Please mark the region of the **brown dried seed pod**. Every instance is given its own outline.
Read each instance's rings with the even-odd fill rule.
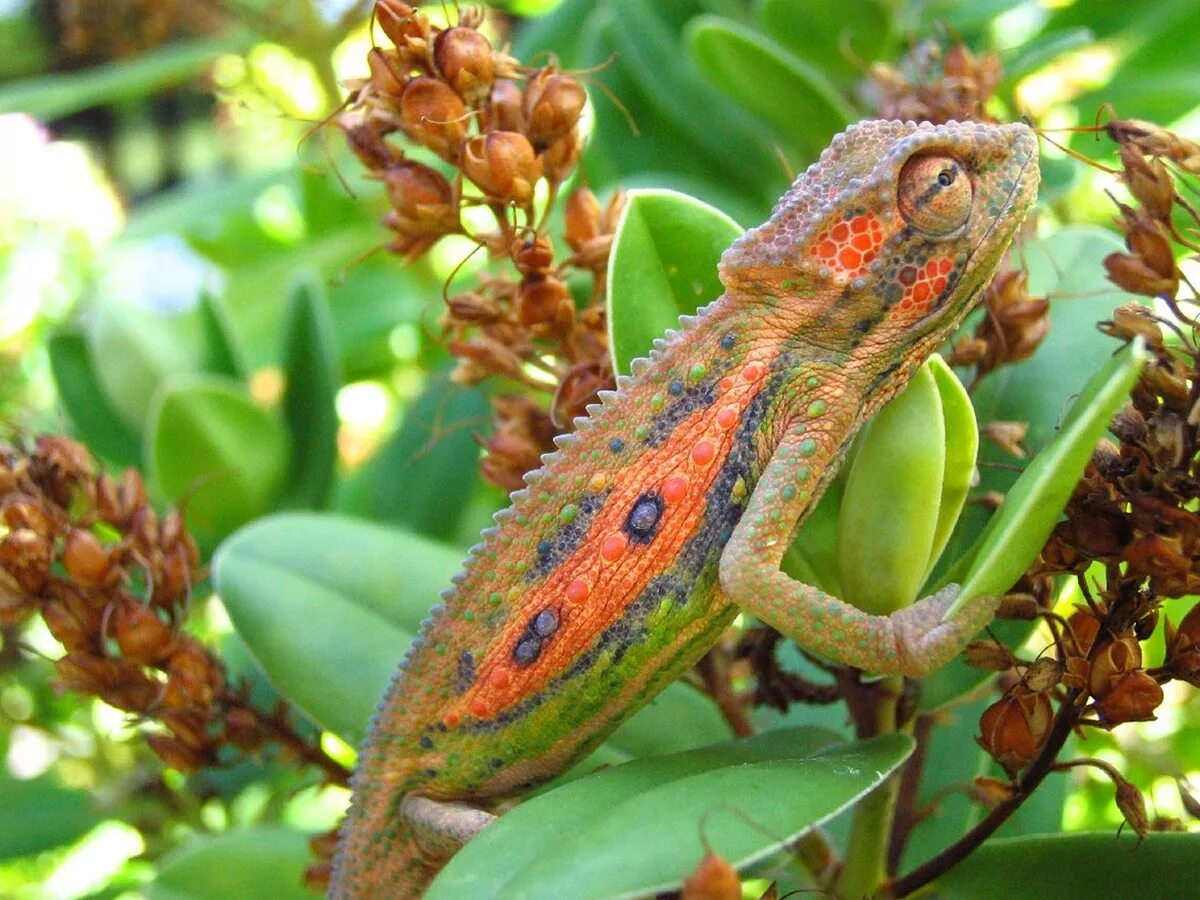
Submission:
[[[586,187],[579,187],[570,194],[564,206],[565,238],[568,245],[575,253],[580,253],[586,244],[601,235],[601,207],[594,193]]]
[[[494,78],[494,66],[491,46],[487,39],[475,29],[458,26],[442,31],[434,40],[434,59],[439,71],[452,88],[469,104],[474,105],[483,100],[491,91]]]
[[[522,276],[547,275],[554,264],[554,250],[552,241],[548,235],[523,236],[514,241],[510,254],[513,261]]]
[[[1101,330],[1105,333],[1123,340],[1131,340],[1136,336],[1142,336],[1151,348],[1161,347],[1163,343],[1163,333],[1152,312],[1141,304],[1132,302],[1123,305],[1114,310],[1112,319],[1099,323]]]
[[[62,561],[69,576],[81,584],[91,586],[103,584],[108,579],[110,572],[110,561],[108,552],[99,539],[90,531],[76,528],[69,531],[65,540]]]
[[[1011,651],[1006,647],[992,640],[980,640],[969,643],[964,651],[965,661],[969,666],[986,670],[999,672],[1004,671],[1012,667],[1016,661]]]
[[[386,36],[396,45],[404,44],[409,38],[419,38],[423,36],[424,28],[422,20],[411,5],[401,0],[377,0],[374,7],[374,17]]]
[[[1131,293],[1154,297],[1174,297],[1178,287],[1178,279],[1173,277],[1164,277],[1145,264],[1139,257],[1121,253],[1113,253],[1104,258],[1103,263],[1109,279],[1119,287]]]
[[[111,626],[117,642],[124,656],[146,665],[155,665],[170,656],[175,647],[173,630],[160,619],[154,608],[145,606],[134,600],[128,599],[118,604],[112,618]]]
[[[48,629],[55,639],[59,641],[68,652],[90,650],[93,646],[93,630],[62,602],[55,600],[44,603],[41,609],[42,617]]]
[[[1155,718],[1154,712],[1163,701],[1164,695],[1161,687],[1154,678],[1141,668],[1122,676],[1111,688],[1105,696],[1094,703],[1093,708],[1101,722],[1108,727],[1132,721],[1149,721]]]
[[[190,774],[205,766],[209,762],[206,754],[188,746],[177,739],[164,735],[149,735],[145,738],[152,750],[156,753],[166,766],[177,770],[186,774]]]
[[[400,107],[400,117],[405,132],[411,138],[450,162],[457,160],[460,146],[466,136],[466,108],[458,94],[443,82],[428,76],[419,76],[410,80],[404,89]]]
[[[501,131],[473,137],[464,145],[461,162],[463,173],[492,199],[526,205],[532,200],[534,184],[541,175],[541,164],[528,140],[522,135],[514,132]]]
[[[1093,697],[1104,697],[1124,675],[1140,667],[1142,662],[1142,653],[1140,645],[1130,633],[1105,643],[1092,656],[1092,666],[1089,683],[1089,690]]]
[[[981,735],[976,740],[1012,777],[1029,764],[1046,740],[1053,720],[1053,708],[1045,694],[1024,691],[1018,688],[988,707],[981,716],[980,723]]]
[[[371,85],[376,93],[387,99],[389,105],[401,101],[406,85],[406,81],[395,53],[385,51],[375,46],[368,51],[367,60]]]
[[[1124,170],[1123,177],[1130,191],[1151,217],[1163,221],[1169,220],[1175,196],[1174,182],[1164,163],[1157,159],[1146,160],[1141,153],[1131,144],[1123,144],[1120,148],[1120,156]]]
[[[555,184],[565,181],[575,169],[578,164],[582,150],[582,141],[578,133],[572,132],[557,140],[540,154],[543,172],[548,181]]]
[[[26,593],[34,595],[41,594],[46,585],[53,554],[52,542],[30,529],[23,528],[10,531],[0,541],[0,565]]]
[[[440,236],[460,231],[459,202],[453,186],[437,171],[420,163],[406,161],[385,171],[383,178],[394,215],[390,215],[387,221],[389,226],[401,234],[412,236]]]
[[[540,150],[549,146],[573,131],[579,120],[587,100],[586,92],[580,83],[572,77],[562,74],[551,66],[534,72],[526,83],[523,108],[526,124],[525,133],[533,145]]]
[[[28,494],[14,492],[5,497],[0,508],[0,518],[9,529],[28,529],[43,537],[50,538],[56,536],[58,530],[53,517],[44,501]]]
[[[524,279],[517,292],[516,303],[518,318],[523,325],[531,326],[558,321],[561,317],[561,311],[564,303],[573,311],[573,304],[569,290],[561,280],[553,277]]]
[[[694,871],[684,880],[680,894],[681,900],[740,900],[743,895],[741,884],[736,869],[725,859],[709,850]]]
[[[523,93],[521,87],[512,79],[497,79],[493,85],[485,108],[486,126],[485,130],[489,132],[506,131],[522,133],[526,127],[523,109]]]

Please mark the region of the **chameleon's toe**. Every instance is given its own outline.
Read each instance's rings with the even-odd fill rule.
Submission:
[[[949,619],[944,618],[946,613],[956,601],[960,591],[959,585],[950,584],[935,594],[891,615],[899,655],[904,661],[904,673],[911,677],[922,677],[947,664],[964,649],[967,643],[991,621],[999,604],[999,597],[983,596],[974,599]]]

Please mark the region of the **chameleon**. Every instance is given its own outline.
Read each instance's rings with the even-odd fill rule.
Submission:
[[[352,796],[335,859],[329,895],[336,898],[417,897],[454,850],[493,820],[492,809],[569,767],[699,659],[742,609],[829,660],[877,673],[920,677],[952,659],[994,615],[996,598],[977,597],[948,619],[955,584],[888,616],[873,616],[784,574],[779,565],[794,533],[832,479],[851,439],[871,414],[895,394],[973,308],[1034,201],[1039,177],[1035,133],[1024,124],[922,123],[870,120],[846,129],[790,187],[765,223],[738,238],[719,261],[722,295],[667,335],[580,418],[495,519],[409,650],[374,717],[352,783]]]

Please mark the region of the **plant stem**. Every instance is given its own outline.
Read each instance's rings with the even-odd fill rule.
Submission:
[[[845,854],[845,864],[833,892],[835,896],[852,900],[874,896],[885,880],[887,856],[900,782],[899,773],[894,773],[855,807]],[[872,702],[869,716],[856,716],[858,736],[864,738],[897,731],[896,713],[903,688],[903,678],[892,676],[872,686]]]

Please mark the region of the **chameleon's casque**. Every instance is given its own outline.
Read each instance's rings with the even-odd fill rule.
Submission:
[[[953,590],[886,617],[871,616],[782,575],[778,564],[795,529],[820,496],[847,444],[866,418],[899,389],[971,309],[1033,201],[1037,185],[1036,140],[1025,125],[925,124],[873,121],[848,128],[796,181],[765,224],[749,231],[724,254],[720,271],[726,294],[664,339],[566,436],[486,533],[396,674],[362,751],[330,892],[337,897],[414,897],[457,844],[491,819],[480,808],[548,779],[577,760],[700,657],[742,607],[817,653],[872,671],[920,675],[948,661],[991,617],[995,602],[984,597],[943,623]]]

